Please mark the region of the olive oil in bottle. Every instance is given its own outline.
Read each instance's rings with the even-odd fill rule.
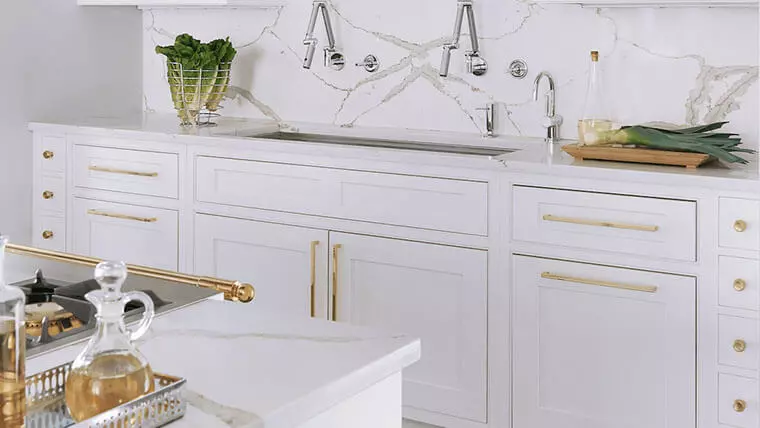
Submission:
[[[617,128],[607,107],[604,92],[602,81],[601,71],[599,67],[599,51],[591,51],[591,61],[587,91],[584,106],[583,114],[578,124],[578,138],[581,145],[593,145],[606,143],[611,131]]]
[[[8,241],[7,237],[0,235],[0,427],[15,428],[24,427],[24,419],[26,411],[25,382],[25,352],[26,342],[24,324],[24,316],[25,298],[23,292],[15,287],[7,286],[4,277],[5,247]]]

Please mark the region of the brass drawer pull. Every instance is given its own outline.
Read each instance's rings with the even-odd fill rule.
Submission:
[[[144,177],[155,177],[159,176],[157,172],[143,172],[127,170],[113,168],[101,167],[92,165],[87,168],[91,171],[104,172],[118,174],[137,176]]]
[[[334,244],[332,254],[333,262],[332,279],[333,279],[332,302],[333,311],[332,312],[332,321],[337,321],[337,303],[338,281],[338,253],[342,246],[341,244]]]
[[[158,219],[155,217],[141,217],[122,214],[105,212],[93,209],[88,209],[87,214],[106,217],[127,220],[140,221],[138,222],[151,223],[156,222]]]
[[[746,281],[742,279],[735,279],[733,283],[733,287],[735,290],[740,292],[745,290],[746,288]]]
[[[744,232],[747,228],[747,223],[743,220],[736,220],[733,225],[734,230],[737,232]]]
[[[740,413],[744,412],[746,409],[747,405],[746,401],[739,399],[738,399],[734,401],[733,406],[734,411]]]
[[[745,341],[740,339],[738,339],[733,342],[733,348],[737,353],[741,353],[745,351],[747,346]]]
[[[613,288],[628,290],[633,291],[653,293],[657,292],[658,288],[657,286],[641,286],[624,284],[590,279],[568,276],[554,274],[549,272],[542,272],[541,278],[553,280],[570,282],[591,285]]]
[[[54,157],[54,152],[53,152],[49,150],[45,150],[42,155],[44,159],[50,159]]]
[[[43,239],[48,240],[54,237],[54,232],[50,230],[44,230],[42,233],[42,235]]]
[[[548,214],[542,217],[543,220],[548,221],[575,224],[593,226],[640,231],[655,232],[659,230],[659,226],[653,225],[644,225],[621,223],[614,222],[593,220],[578,218],[557,216]]]
[[[312,241],[310,245],[310,307],[310,313],[311,317],[315,317],[315,299],[316,277],[316,253],[317,247],[320,243],[320,241]]]
[[[53,198],[54,196],[54,192],[46,190],[42,194],[43,199],[44,199],[48,200]]]

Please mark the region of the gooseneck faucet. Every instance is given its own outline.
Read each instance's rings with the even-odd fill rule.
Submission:
[[[563,120],[562,116],[556,114],[556,97],[555,84],[551,75],[546,72],[540,72],[534,80],[533,97],[537,102],[539,94],[539,88],[542,78],[546,78],[549,85],[549,89],[545,94],[545,115],[543,123],[547,130],[546,141],[550,143],[554,143],[560,139],[560,126]]]
[[[336,69],[341,69],[344,64],[344,60],[343,55],[337,52],[335,46],[335,38],[328,9],[326,0],[313,0],[313,7],[303,43],[307,48],[303,63],[303,68],[310,70],[318,41],[314,34],[316,25],[320,12],[324,23],[328,42],[328,46],[324,49],[325,53],[325,66],[331,66]]]
[[[459,48],[459,44],[465,12],[467,13],[469,32],[471,43],[471,50],[465,53],[467,67],[467,71],[477,76],[483,75],[487,70],[487,64],[485,60],[480,57],[479,48],[479,44],[472,0],[459,0],[457,4],[457,13],[451,42],[447,43],[443,46],[443,51],[439,75],[445,78],[448,74],[451,56],[451,51]]]

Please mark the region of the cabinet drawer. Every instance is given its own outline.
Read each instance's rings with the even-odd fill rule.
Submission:
[[[758,396],[759,385],[757,380],[748,378],[725,374],[719,374],[719,393],[718,404],[719,422],[728,426],[744,428],[756,428],[760,422],[758,410],[759,401]]]
[[[206,157],[196,158],[196,193],[198,201],[316,215],[477,235],[487,235],[487,183],[336,169]]]
[[[757,369],[760,352],[758,352],[758,345],[760,341],[758,337],[758,320],[725,315],[719,315],[719,364],[726,365],[749,369]]]
[[[61,173],[65,172],[66,164],[66,138],[58,136],[47,136],[43,135],[38,139],[39,143],[36,147],[37,151],[34,155],[41,172],[57,173]]]
[[[73,149],[74,186],[78,187],[114,191],[159,197],[178,198],[178,154],[162,153],[82,145],[75,145]]]
[[[54,215],[48,215],[37,213],[34,217],[33,245],[40,248],[57,251],[66,251],[66,226],[64,218]]]
[[[178,215],[177,211],[78,198],[74,198],[72,214],[72,252],[103,259],[120,260],[135,264],[155,267],[171,270],[177,270],[178,262]]]
[[[579,191],[515,186],[513,202],[514,217],[513,235],[516,240],[639,255],[648,257],[690,261],[696,260],[696,202],[631,196],[594,193]]]
[[[720,198],[719,203],[719,242],[722,247],[752,250],[756,250],[760,249],[760,201],[731,198]]]
[[[756,260],[724,256],[719,257],[719,305],[752,310],[758,311],[760,303],[760,262]]]
[[[65,199],[65,181],[63,177],[53,177],[44,175],[40,178],[39,185],[35,190],[34,198],[36,198],[35,203],[35,210],[49,212],[64,213],[66,208]]]

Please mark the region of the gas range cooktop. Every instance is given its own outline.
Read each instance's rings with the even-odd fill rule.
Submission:
[[[95,327],[96,308],[84,296],[90,291],[101,288],[97,282],[91,279],[76,283],[67,282],[46,278],[41,270],[37,270],[35,277],[30,279],[10,284],[21,288],[26,298],[25,310],[26,314],[27,349],[34,349],[50,343],[72,337]],[[149,295],[153,301],[157,311],[173,303],[159,298],[152,290],[140,290]],[[137,302],[129,302],[124,309],[127,317],[142,312],[143,306]]]

